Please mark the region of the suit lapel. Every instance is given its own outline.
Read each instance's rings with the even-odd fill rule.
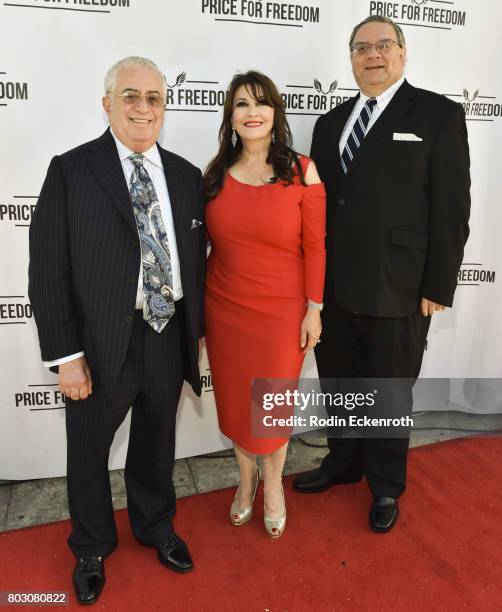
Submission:
[[[170,153],[157,144],[161,158],[166,179],[174,226],[176,237],[177,247],[180,258],[182,260],[182,253],[185,243],[186,232],[189,221],[187,217],[189,213],[188,207],[183,205],[183,171],[175,156]]]
[[[393,127],[409,109],[413,104],[414,99],[416,96],[416,90],[405,80],[401,87],[397,91],[383,112],[372,127],[364,139],[354,157],[348,169],[347,176],[351,174],[365,156],[372,151],[382,136],[388,133]]]
[[[91,152],[88,158],[88,164],[110,199],[133,230],[137,233],[137,228],[129,192],[115,142],[109,128],[99,139],[90,143],[89,148]]]

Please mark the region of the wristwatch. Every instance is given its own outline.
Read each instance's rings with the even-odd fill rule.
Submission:
[[[324,306],[322,302],[320,303],[315,302],[310,300],[308,300],[306,305],[309,310],[317,310],[322,311]]]

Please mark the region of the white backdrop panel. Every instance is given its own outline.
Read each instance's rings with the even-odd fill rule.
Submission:
[[[27,297],[28,234],[31,206],[35,203],[51,157],[101,134],[107,123],[100,104],[105,70],[123,56],[135,54],[150,57],[164,70],[170,87],[169,107],[160,143],[203,168],[216,151],[222,96],[233,73],[254,68],[269,74],[285,97],[297,150],[308,154],[313,126],[318,115],[357,91],[350,67],[347,44],[352,26],[372,12],[387,9],[403,27],[409,48],[406,75],[412,84],[442,93],[466,105],[472,161],[472,228],[453,310],[434,318],[421,375],[431,377],[500,377],[502,358],[501,288],[496,277],[502,249],[498,239],[501,223],[500,153],[502,88],[497,24],[502,21],[502,7],[497,0],[457,0],[447,3],[436,0],[403,0],[381,3],[363,0],[294,0],[290,2],[177,0],[20,0],[0,5],[0,161],[2,169],[0,199],[0,480],[58,476],[65,473],[64,411],[54,375],[41,366],[36,332]],[[177,458],[226,448],[231,444],[218,430],[208,362],[203,355],[204,393],[199,400],[185,387],[178,417]],[[127,442],[127,421],[116,436],[109,467],[123,467]],[[311,355],[304,366],[304,376],[316,376],[315,365]]]

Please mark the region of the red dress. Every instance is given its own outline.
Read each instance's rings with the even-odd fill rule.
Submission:
[[[285,187],[283,183],[254,186],[240,182],[227,173],[222,190],[207,206],[206,215],[207,228],[211,243],[207,274],[205,307],[206,341],[220,429],[225,435],[250,452],[258,454],[270,453],[282,446],[288,438],[259,438],[251,436],[251,382],[253,378],[299,378],[304,358],[300,348],[300,326],[306,311],[306,299],[322,302],[325,270],[325,191],[322,183],[304,186],[296,175],[293,184]],[[300,160],[305,173],[310,160],[302,155]]]

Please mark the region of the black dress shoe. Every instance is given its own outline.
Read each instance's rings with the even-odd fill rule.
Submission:
[[[304,473],[295,478],[293,483],[293,487],[296,491],[304,493],[317,493],[322,492],[337,484],[343,484],[354,483],[360,481],[362,477],[331,476],[326,474],[319,468]]]
[[[104,562],[103,557],[81,557],[76,564],[73,575],[73,583],[77,599],[80,604],[87,605],[95,603],[99,597],[105,583]]]
[[[183,573],[190,572],[193,568],[193,563],[187,546],[183,540],[178,535],[173,532],[169,536],[162,544],[157,547],[159,561],[163,565],[175,571]]]
[[[373,531],[380,532],[388,532],[395,524],[399,515],[398,500],[390,497],[374,497],[370,510],[369,519],[370,526]]]

